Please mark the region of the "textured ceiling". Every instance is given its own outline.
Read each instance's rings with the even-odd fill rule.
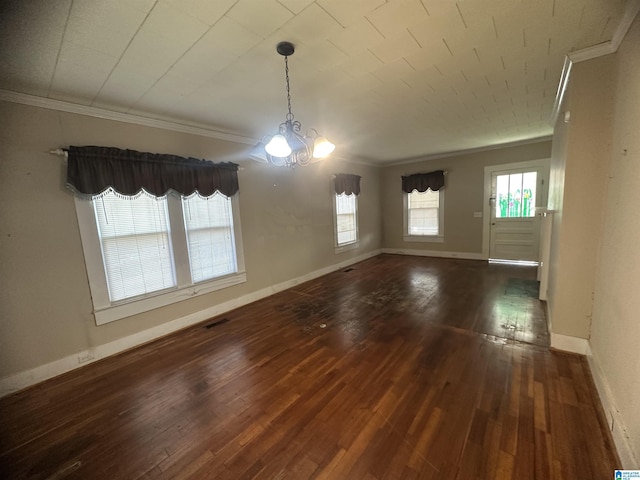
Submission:
[[[387,162],[536,138],[551,135],[550,116],[566,53],[610,41],[624,13],[625,0],[210,0],[0,0],[0,89],[230,132],[258,139],[275,131],[286,113],[283,58],[274,51],[278,41],[287,40],[296,44],[296,53],[289,59],[293,112],[304,128],[314,127],[337,145],[336,153],[342,157],[355,156],[372,161]]]

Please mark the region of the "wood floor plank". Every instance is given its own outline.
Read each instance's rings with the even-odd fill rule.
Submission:
[[[619,463],[585,358],[550,350],[543,304],[536,299],[509,294],[509,279],[535,279],[535,269],[452,259],[382,255],[327,275],[148,344],[50,380],[0,400],[0,478],[12,479],[218,479],[437,479],[608,478]]]

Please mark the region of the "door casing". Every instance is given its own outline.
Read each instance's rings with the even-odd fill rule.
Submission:
[[[490,255],[491,230],[492,212],[493,204],[491,200],[492,194],[492,177],[499,172],[502,174],[511,171],[517,172],[523,170],[531,171],[536,170],[538,174],[536,202],[536,208],[541,209],[547,206],[549,169],[550,158],[496,165],[484,166],[483,223],[483,245],[482,254],[484,259],[489,259]],[[541,222],[537,219],[538,224]]]

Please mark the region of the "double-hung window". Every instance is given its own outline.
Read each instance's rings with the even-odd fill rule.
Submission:
[[[443,189],[434,192],[429,189],[424,192],[414,190],[410,193],[404,193],[404,223],[405,227],[404,240],[409,241],[443,242],[444,238],[443,231]]]
[[[441,170],[425,173],[419,173],[406,176],[402,176],[404,240],[412,242],[444,242],[444,236],[444,178],[445,172]]]
[[[93,198],[92,203],[93,207],[110,301],[115,302],[163,290],[176,286],[176,277],[174,268],[166,197],[158,199],[144,192],[126,199],[111,190]]]
[[[440,230],[439,214],[440,208],[439,201],[440,193],[429,190],[421,192],[415,190],[407,195],[407,207],[408,235],[436,236],[440,234]]]
[[[232,205],[230,199],[221,194],[217,193],[210,197],[204,198],[196,193],[188,197],[182,197],[183,214],[185,223],[191,278],[194,283],[200,282],[237,272],[236,248],[234,238]]]
[[[333,191],[335,252],[339,253],[346,250],[357,248],[359,240],[358,233],[358,195],[360,191],[360,176],[351,174],[336,174],[334,177]]]
[[[144,191],[132,196],[124,196],[109,190],[88,200],[76,197],[76,206],[97,324],[102,324],[246,281],[243,262],[238,213],[237,196],[228,197],[218,192],[208,197],[202,197],[197,192],[187,197],[174,193],[158,198]]]
[[[355,194],[347,195],[344,193],[339,195],[335,195],[336,246],[341,247],[356,243],[358,239],[357,216],[357,197]]]

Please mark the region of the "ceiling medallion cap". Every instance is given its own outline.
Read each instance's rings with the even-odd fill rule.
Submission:
[[[284,41],[277,44],[277,52],[281,55],[286,57],[291,55],[293,54],[295,50],[294,46],[291,42],[285,41]]]

